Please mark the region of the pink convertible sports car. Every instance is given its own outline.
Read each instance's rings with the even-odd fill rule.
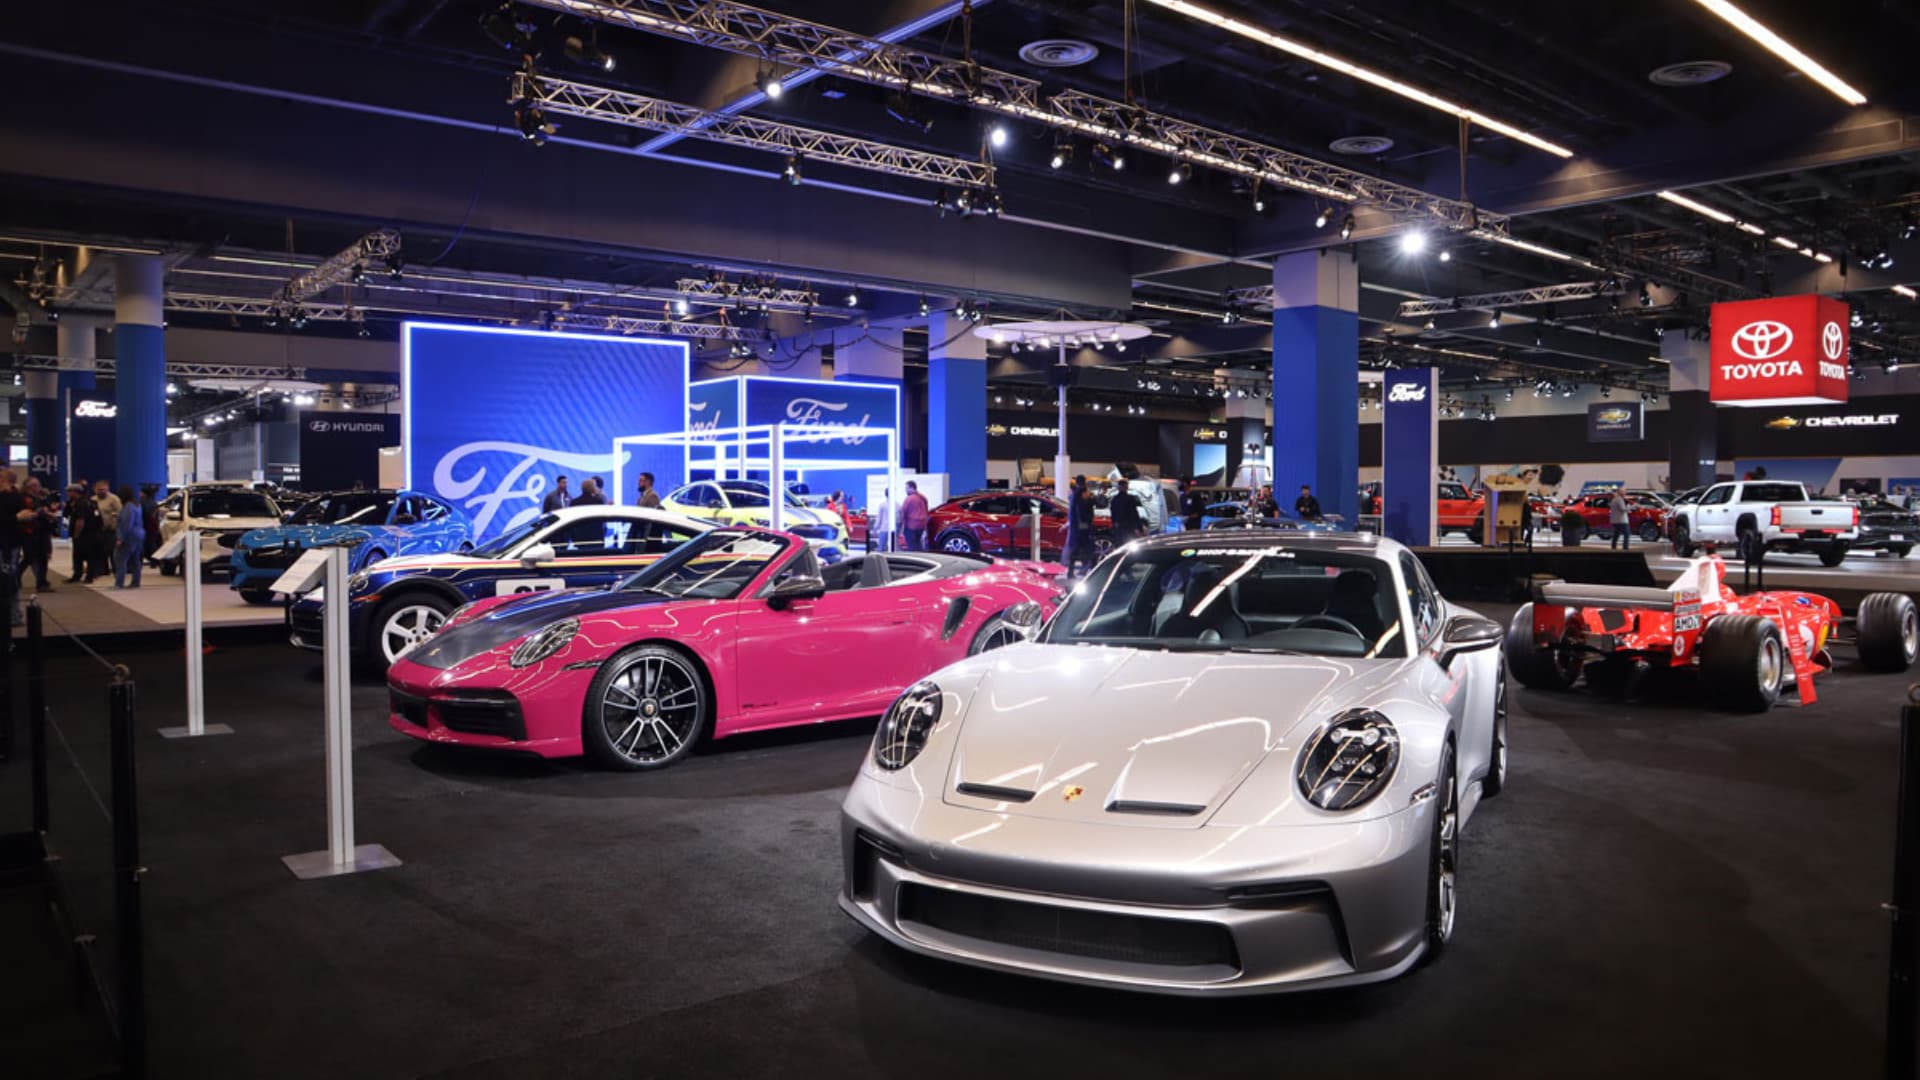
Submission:
[[[482,599],[455,612],[437,634],[390,668],[391,727],[418,739],[563,757],[586,753],[614,768],[633,770],[666,766],[686,755],[701,738],[880,714],[909,684],[961,657],[1012,640],[1045,617],[1064,593],[1055,582],[1060,566],[926,552],[872,553],[822,569],[806,542],[784,533],[721,528],[699,536],[613,588]]]

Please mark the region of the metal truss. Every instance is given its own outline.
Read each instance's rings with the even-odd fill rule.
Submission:
[[[1401,303],[1398,310],[1399,317],[1410,318],[1443,314],[1457,310],[1482,310],[1507,309],[1539,304],[1586,300],[1619,293],[1622,288],[1618,280],[1568,283],[1501,292],[1463,296],[1451,299],[1409,300]]]
[[[1447,228],[1505,235],[1506,216],[1477,211],[1470,203],[1444,198],[1145,109],[1071,90],[1045,98],[1038,80],[912,49],[724,0],[522,0],[531,5],[756,58],[774,66],[812,70],[1022,118],[1106,142],[1127,145],[1343,203],[1370,206],[1399,220],[1437,222]]]
[[[308,319],[320,321],[363,321],[366,311],[349,304],[301,302],[279,297],[247,297],[175,292],[169,291],[166,296],[166,308],[171,311],[258,317],[290,317],[296,313]]]
[[[970,188],[992,188],[995,170],[989,164],[742,115],[731,115],[646,96],[522,71],[513,76],[513,102],[537,107],[550,114],[561,114],[790,155],[804,162],[823,161],[896,176]]]
[[[220,364],[169,360],[165,366],[166,374],[172,378],[202,379],[269,380],[304,379],[306,368],[299,366],[273,366]],[[16,367],[22,370],[60,370],[61,357],[51,355],[22,355],[16,358]],[[108,359],[93,360],[93,370],[103,375],[115,372],[115,361]]]
[[[765,343],[774,340],[772,334],[766,331],[722,323],[684,322],[667,319],[605,314],[570,312],[555,315],[551,329],[559,330],[616,333],[624,335],[668,336],[688,338],[703,342],[726,342]]]
[[[818,293],[810,288],[786,288],[775,283],[761,284],[751,282],[682,278],[677,281],[676,288],[688,300],[702,300],[724,304],[732,303],[764,308],[791,310],[805,310],[818,304]]]
[[[381,229],[363,236],[353,244],[325,260],[317,266],[290,279],[281,291],[282,298],[291,302],[302,302],[350,279],[356,269],[361,268],[371,259],[385,259],[400,254],[401,236],[393,230]]]

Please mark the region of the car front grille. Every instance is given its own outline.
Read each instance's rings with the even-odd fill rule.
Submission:
[[[1241,967],[1231,934],[1224,926],[1212,923],[1101,912],[980,895],[909,882],[901,884],[897,909],[901,923],[916,923],[950,934],[999,945],[1097,960],[1167,967]]]
[[[401,717],[409,723],[424,728],[428,726],[428,704],[426,699],[390,689],[390,712]]]
[[[238,531],[227,531],[216,534],[216,544],[221,548],[230,550],[234,548],[245,530]]]
[[[790,532],[805,539],[812,540],[832,540],[837,538],[837,530],[830,525],[820,524],[798,524],[789,527]]]
[[[470,734],[494,736],[523,742],[526,738],[525,724],[518,701],[512,694],[504,691],[484,691],[464,690],[458,698],[438,698],[431,702],[432,712],[447,730]]]
[[[284,569],[291,566],[301,553],[298,549],[282,546],[265,548],[251,549],[245,553],[247,562],[250,567],[258,569]]]

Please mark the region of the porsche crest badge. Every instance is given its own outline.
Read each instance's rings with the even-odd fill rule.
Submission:
[[[1077,785],[1069,785],[1063,789],[1063,796],[1065,800],[1069,802],[1077,800],[1084,792],[1084,787]]]

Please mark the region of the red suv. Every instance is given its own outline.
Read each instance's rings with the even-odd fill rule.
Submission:
[[[1576,539],[1583,540],[1589,533],[1610,541],[1613,535],[1610,514],[1611,493],[1603,492],[1574,498],[1567,503],[1562,512],[1580,519],[1572,528]],[[1658,542],[1665,534],[1670,507],[1663,502],[1650,496],[1628,492],[1628,526],[1646,543]]]
[[[1029,534],[1016,528],[1024,517],[1037,511],[1041,514],[1040,541],[1043,557],[1058,559],[1065,549],[1067,526],[1067,506],[1051,496],[1020,492],[988,491],[956,497],[933,509],[926,532],[930,548],[957,553],[981,552],[1016,557],[1029,555],[1031,542]],[[1096,556],[1103,558],[1112,546],[1108,532],[1096,527],[1092,540]]]

